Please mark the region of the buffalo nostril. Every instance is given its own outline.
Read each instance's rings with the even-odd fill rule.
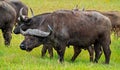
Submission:
[[[26,50],[26,49],[24,44],[21,44],[20,47],[22,50]]]

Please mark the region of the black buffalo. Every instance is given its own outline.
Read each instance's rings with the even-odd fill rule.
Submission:
[[[7,46],[11,45],[10,44],[10,43],[12,36],[11,35],[13,27],[15,23],[16,13],[14,8],[10,5],[9,4],[9,3],[4,1],[0,1],[0,28],[2,31],[5,42],[3,43]]]
[[[26,48],[25,47],[21,47],[22,50],[30,51],[34,48],[39,46],[43,43],[41,43],[41,38],[33,36],[25,36],[25,38],[21,45],[22,46],[24,46],[25,44]],[[53,50],[52,46],[48,41],[47,43],[44,39],[45,43],[43,45],[42,52],[41,50],[42,55],[40,56],[44,57],[46,52],[47,52],[48,49],[48,51],[51,59],[53,56]]]
[[[7,2],[15,9],[16,13],[16,24],[17,22],[15,29],[17,26],[18,25],[22,22],[19,22],[19,18],[17,18],[21,15],[19,13],[21,8],[25,8],[22,10],[22,14],[26,16],[24,16],[25,19],[28,15],[28,7],[23,3],[19,0],[4,0]],[[17,29],[12,32],[16,33],[14,34],[18,34],[20,34],[16,32],[18,31],[16,31]]]
[[[83,11],[79,12],[75,11],[74,12],[69,10],[58,10],[60,11],[56,11],[48,15],[47,16],[44,20],[40,19],[43,16],[39,15],[35,16],[34,17],[25,19],[23,24],[22,24],[20,32],[24,35],[31,35],[35,36],[40,37],[41,43],[49,42],[54,48],[57,52],[59,56],[59,61],[62,62],[63,60],[65,50],[66,46],[70,44],[71,45],[75,46],[77,49],[86,48],[87,48],[93,44],[94,44],[95,51],[96,50],[98,50],[100,44],[102,46],[105,56],[105,63],[109,63],[110,57],[111,52],[109,47],[110,43],[110,37],[111,23],[109,19],[101,14],[97,12],[89,12]],[[25,44],[23,43],[22,42],[20,48],[27,48]],[[38,23],[38,22],[42,20],[42,23]],[[39,18],[39,20],[36,19]],[[21,18],[22,20],[22,17]]]
[[[19,23],[17,19],[19,16],[19,12],[22,7],[24,7],[23,13],[26,17],[28,13],[28,11],[27,6],[20,1],[8,0],[4,0],[0,1],[0,3],[1,4],[0,7],[1,7],[0,12],[1,16],[0,23],[0,28],[2,29],[4,40],[5,38],[5,45],[8,46],[10,45],[10,40],[11,42],[12,36],[11,37],[12,30],[13,28],[16,23]]]
[[[35,39],[31,37],[27,36],[26,35],[25,40],[26,44],[25,42],[26,46],[27,46],[31,47],[27,50],[26,48],[27,51],[33,50],[32,49],[39,46],[40,45],[42,44],[40,43],[39,42],[35,37]],[[24,8],[21,8],[20,13],[19,11],[19,16],[20,14],[24,15],[24,17],[24,21],[23,18],[20,16],[21,17],[17,17],[19,18],[18,21],[19,22],[21,22],[17,24],[14,30],[15,35],[16,34],[20,34],[20,26],[23,24],[20,24],[24,22],[25,19],[26,21],[28,18],[29,17],[25,15],[24,14],[24,10],[23,12]],[[53,50],[51,46],[50,47],[48,43],[47,43],[43,45],[42,52],[42,57],[45,56],[46,51],[48,50],[49,54],[50,54],[50,58],[54,57],[53,56]],[[34,42],[30,40],[32,39],[33,40],[37,40],[35,42],[37,43],[32,43]],[[32,10],[30,9],[33,17],[33,15],[34,15]],[[43,14],[46,15],[51,13],[45,13],[47,14]],[[46,17],[46,16],[45,15],[45,17]],[[21,19],[21,20],[20,21],[20,19]],[[35,26],[36,26],[36,25],[35,24]],[[33,25],[33,27],[34,27],[34,26]],[[26,41],[27,41],[27,42],[26,43]]]
[[[37,37],[27,36],[26,35],[24,41],[23,42],[25,46],[26,44],[26,48],[22,47],[24,48],[21,47],[21,49],[25,50],[30,51],[34,48],[37,47],[43,43],[40,42],[41,38]],[[42,52],[42,58],[44,56],[47,50],[48,50],[48,51],[50,55],[50,57],[53,57],[53,50],[51,44],[47,42],[46,41],[43,45]],[[35,21],[35,24],[38,19],[39,20],[39,24],[41,24],[47,16],[51,14],[52,13],[46,13],[38,15],[38,18],[33,19],[36,20],[31,23],[34,23]],[[74,61],[78,55],[81,51],[81,48],[80,50],[76,50],[79,48],[74,47],[74,54],[71,60]],[[90,61],[93,61],[93,50],[92,52],[93,48],[91,47],[87,47],[89,48],[85,48],[83,49],[87,49],[89,53],[90,57]],[[20,33],[20,29],[19,31],[21,25],[24,25],[22,24],[20,25],[19,25],[15,28],[18,30],[15,30],[19,32],[17,33]],[[21,17],[21,22],[25,22],[24,21]],[[38,25],[34,24],[32,27],[36,26]],[[70,44],[66,45],[69,47]],[[25,21],[27,19],[26,17]],[[22,27],[25,28],[27,27]],[[22,9],[21,8],[21,10],[22,10]],[[21,12],[21,14],[22,14],[22,13]],[[27,25],[27,24],[26,23],[26,25]],[[40,39],[37,39],[38,38]]]

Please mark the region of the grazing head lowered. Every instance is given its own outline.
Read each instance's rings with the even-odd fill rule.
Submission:
[[[100,45],[101,45],[104,51],[105,57],[105,63],[109,63],[110,59],[110,57],[111,51],[109,47],[111,39],[110,38],[111,23],[109,19],[105,16],[97,12],[93,12],[79,11],[81,12],[74,11],[74,13],[70,10],[59,10],[52,13],[45,15],[38,15],[31,18],[28,18],[26,22],[26,19],[24,19],[23,24],[21,22],[20,32],[24,35],[30,35],[34,36],[41,37],[41,43],[44,43],[44,39],[47,43],[48,41],[54,47],[57,52],[59,56],[59,60],[61,63],[64,59],[64,55],[66,46],[69,44],[74,46],[79,49],[83,48],[87,48],[93,44],[96,49],[94,50],[98,50],[99,46]],[[39,33],[36,33],[37,32]]]

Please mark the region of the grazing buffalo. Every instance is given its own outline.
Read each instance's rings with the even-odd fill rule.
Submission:
[[[23,16],[24,14],[27,18],[28,14],[28,7],[23,3],[19,0],[4,0],[7,2],[15,9],[16,13],[16,22],[18,26],[20,22],[18,20],[19,15],[20,16],[19,12],[21,8],[25,8],[22,10]],[[20,34],[16,32],[18,31],[16,31],[17,29],[12,32],[16,33],[14,34],[18,34]],[[16,27],[17,27],[17,26],[16,25]]]
[[[111,51],[109,47],[110,45],[111,40],[110,37],[111,23],[109,19],[105,16],[97,12],[89,12],[83,11],[79,12],[75,11],[74,12],[70,10],[59,10],[47,15],[47,17],[43,19],[40,18],[43,17],[44,16],[38,15],[31,18],[26,18],[26,19],[22,18],[22,14],[21,17],[22,21],[24,20],[24,23],[21,24],[20,31],[23,35],[29,35],[36,36],[40,38],[40,42],[44,44],[45,42],[49,42],[54,48],[57,52],[59,56],[59,60],[61,63],[64,59],[64,55],[66,46],[68,45],[72,45],[78,49],[85,48],[87,48],[93,44],[94,44],[95,51],[96,50],[98,50],[100,44],[102,46],[105,56],[105,63],[109,63],[110,59],[110,57]],[[23,43],[21,43],[20,47],[25,49],[27,48],[25,44]],[[39,17],[39,20],[36,19],[38,19]],[[39,23],[40,22],[42,23]]]
[[[25,36],[25,38],[24,41],[22,43],[24,43],[24,45],[26,45],[26,48],[23,48],[21,47],[21,49],[23,49],[23,50],[31,51],[33,48],[37,47],[43,43],[40,42],[40,38],[39,37]],[[50,45],[51,44],[46,42],[43,44],[43,48],[42,48],[42,57],[45,55],[46,52],[48,50],[49,53],[50,54],[50,57],[53,57],[53,49],[52,49],[52,46]],[[40,16],[40,18],[36,18],[34,19],[35,21],[32,22],[32,23],[37,23],[36,20],[39,20],[39,24],[41,24],[48,15],[50,15],[51,13],[45,13],[45,14],[37,15]],[[80,50],[76,50],[78,48],[74,47],[74,54],[71,60],[74,61],[80,52],[81,52],[81,49]],[[87,49],[89,53],[90,56],[90,61],[93,61],[93,51],[92,50],[94,49],[92,47],[84,48],[84,49]],[[16,27],[17,30],[16,29],[17,33],[20,33],[20,30],[19,30],[21,25],[23,25],[23,24],[19,25]],[[21,18],[21,20],[19,21],[24,22],[24,20]],[[38,26],[35,24],[34,26]],[[37,43],[33,43],[33,41]],[[70,44],[67,45],[69,47]],[[39,38],[38,40],[37,38]],[[32,11],[32,10],[31,10]],[[33,12],[32,13],[33,13]],[[26,27],[25,27],[26,28]]]
[[[17,18],[21,15],[19,13],[21,8],[23,8],[22,13],[25,17],[26,19],[28,15],[28,7],[20,1],[19,0],[15,1],[13,0],[9,0],[11,1],[7,1],[16,11],[17,14],[16,21],[18,23],[15,28],[13,32],[16,34],[20,34],[21,33],[17,31],[19,31],[18,28],[19,30],[18,26],[19,26],[21,22],[19,22],[19,18]],[[53,51],[51,49],[53,48],[49,48],[47,45],[44,45],[42,49],[42,55],[43,57],[48,49],[51,59],[53,56]],[[32,15],[33,15],[33,14],[32,13]],[[51,51],[50,52],[50,50],[51,50]]]
[[[24,46],[25,44],[26,48],[24,47],[20,47],[22,50],[31,51],[32,49],[41,45],[41,39],[37,38],[39,37],[31,36],[25,36],[25,38],[21,45],[22,46]],[[42,50],[41,54],[42,52],[42,57],[45,56],[46,51],[48,50],[50,57],[51,59],[53,56],[53,49],[51,45],[52,44],[48,44],[50,43],[45,41],[46,42],[43,46]]]
[[[39,41],[35,37],[27,36],[25,37],[25,41],[24,41],[25,43],[24,44],[26,44],[26,46],[28,46],[29,47],[29,49],[26,49],[27,51],[31,51],[32,49],[41,45],[41,43],[39,43]],[[45,56],[46,51],[48,50],[49,54],[50,54],[50,58],[52,58],[53,57],[53,50],[51,46],[47,43],[43,45],[43,48],[42,48],[42,57]],[[14,30],[14,32],[15,34],[20,34],[20,27],[22,24],[20,24],[24,22],[24,20],[23,19],[21,19],[21,17],[19,17],[18,22],[22,22],[17,24]],[[24,10],[24,8],[21,8],[21,14],[24,15],[24,19],[27,19],[27,16],[23,14],[23,10]],[[32,17],[34,14],[33,14],[33,11],[31,9]],[[46,15],[51,13],[46,13],[46,14],[44,14],[45,16],[44,17],[46,17]],[[19,15],[20,15],[20,12],[19,12]],[[35,43],[32,42],[35,41]],[[39,19],[37,19],[38,21]],[[21,20],[20,19],[21,19]],[[36,26],[36,25],[35,25]],[[36,41],[35,40],[36,40]]]
[[[11,34],[13,27],[17,21],[17,23],[19,23],[17,19],[19,16],[19,12],[22,7],[24,7],[23,12],[23,14],[27,16],[28,12],[27,6],[24,5],[21,1],[9,0],[2,0],[4,1],[0,1],[1,4],[0,5],[1,8],[0,13],[2,17],[1,18],[3,19],[0,19],[0,28],[2,29],[3,35],[5,39],[5,45],[8,46],[10,45],[11,38],[12,38]],[[4,12],[6,13],[3,13]]]
[[[1,16],[0,21],[0,28],[2,31],[5,42],[4,40],[4,44],[7,46],[11,45],[10,44],[10,43],[12,36],[11,35],[13,27],[15,23],[16,14],[15,10],[12,6],[7,3],[9,2],[1,1],[0,2],[0,18]]]

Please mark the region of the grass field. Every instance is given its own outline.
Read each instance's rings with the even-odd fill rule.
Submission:
[[[41,49],[42,47],[35,48],[33,51],[29,52],[24,51],[19,48],[19,46],[22,40],[23,40],[23,36],[19,35],[12,34],[13,39],[12,37],[11,45],[9,48],[4,46],[2,34],[0,31],[0,70],[120,70],[120,39],[116,39],[112,34],[111,37],[112,41],[111,46],[111,51],[112,51],[110,63],[109,65],[103,64],[104,60],[104,54],[102,54],[102,56],[99,61],[99,63],[93,63],[89,62],[89,57],[88,52],[83,50],[81,53],[73,63],[70,60],[73,54],[73,50],[72,47],[66,49],[64,60],[65,58],[65,60],[63,64],[61,64],[57,62],[58,58],[56,51],[54,51],[54,55],[53,59],[50,59],[48,53],[47,54],[44,58],[41,58]],[[81,10],[82,6],[83,7],[86,9],[93,9],[101,11],[110,11],[114,10],[116,11],[120,11],[120,0],[22,0],[27,6],[32,8],[34,11],[35,15],[46,12],[50,12],[61,9],[73,9],[77,4]],[[31,16],[30,13],[29,16]]]

